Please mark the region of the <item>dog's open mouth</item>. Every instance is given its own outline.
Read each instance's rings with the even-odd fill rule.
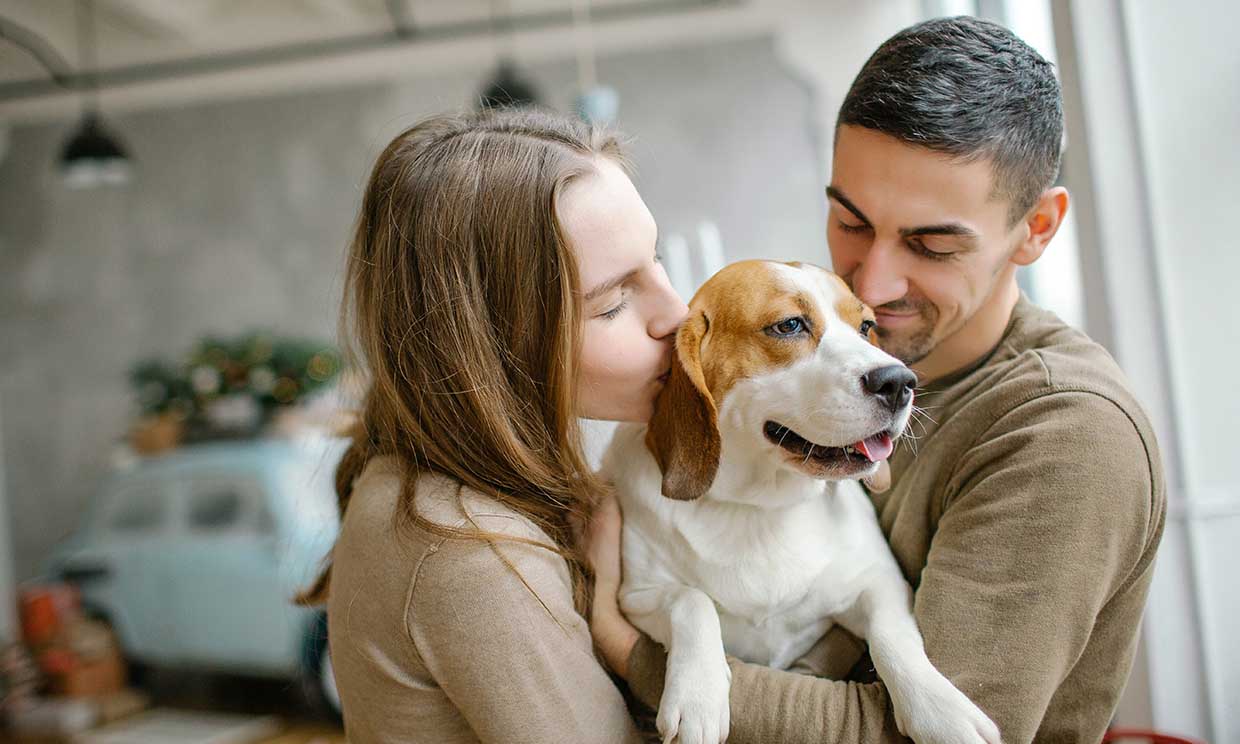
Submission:
[[[889,457],[894,449],[893,439],[890,431],[884,430],[852,444],[841,446],[833,446],[817,444],[806,439],[787,427],[773,421],[767,421],[764,426],[764,434],[769,441],[800,459],[805,466],[814,466],[815,470],[842,472],[860,471]]]

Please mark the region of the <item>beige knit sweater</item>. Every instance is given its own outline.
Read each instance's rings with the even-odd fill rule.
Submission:
[[[394,461],[383,457],[373,459],[357,479],[335,551],[328,607],[330,649],[343,707],[346,733],[351,744],[503,742],[507,744],[563,742],[610,744],[640,740],[617,687],[594,656],[588,625],[574,609],[568,567],[562,558],[544,549],[518,544],[445,539],[417,530],[397,531],[393,523],[401,477]],[[466,526],[462,503],[482,530],[552,542],[542,531],[513,511],[442,476],[424,475],[418,480],[418,503],[424,514],[443,525]],[[501,550],[521,576],[505,565],[495,550]]]

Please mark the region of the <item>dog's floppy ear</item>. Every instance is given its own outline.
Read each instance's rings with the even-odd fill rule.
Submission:
[[[876,347],[881,348],[877,331],[877,323],[873,319],[873,313],[871,309],[868,305],[863,305],[863,319],[867,311],[871,316],[865,319],[871,321],[871,326],[865,337],[870,344]]]
[[[667,384],[657,397],[646,438],[646,444],[658,463],[662,473],[662,492],[664,496],[678,500],[694,500],[705,494],[714,480],[719,463],[721,446],[715,404],[704,379],[700,356],[702,340],[708,330],[709,322],[704,313],[699,312],[684,321],[677,334],[675,357]]]

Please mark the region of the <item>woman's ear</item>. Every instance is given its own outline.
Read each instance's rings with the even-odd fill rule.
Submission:
[[[684,321],[677,334],[675,359],[666,385],[657,398],[646,437],[646,444],[658,463],[663,474],[662,491],[664,496],[678,500],[694,500],[705,494],[714,480],[719,464],[721,443],[717,422],[717,410],[704,379],[700,356],[702,341],[709,328],[709,320],[700,311]]]

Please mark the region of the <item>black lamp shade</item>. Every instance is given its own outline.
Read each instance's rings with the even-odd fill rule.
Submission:
[[[540,102],[538,94],[533,85],[519,75],[514,65],[508,61],[501,61],[494,77],[480,95],[479,106],[483,109],[511,107],[538,106]]]
[[[117,185],[127,183],[132,175],[132,164],[127,152],[119,140],[105,130],[98,115],[92,111],[84,115],[80,128],[66,144],[61,157],[61,169],[66,185],[75,188],[89,188],[102,185]]]

